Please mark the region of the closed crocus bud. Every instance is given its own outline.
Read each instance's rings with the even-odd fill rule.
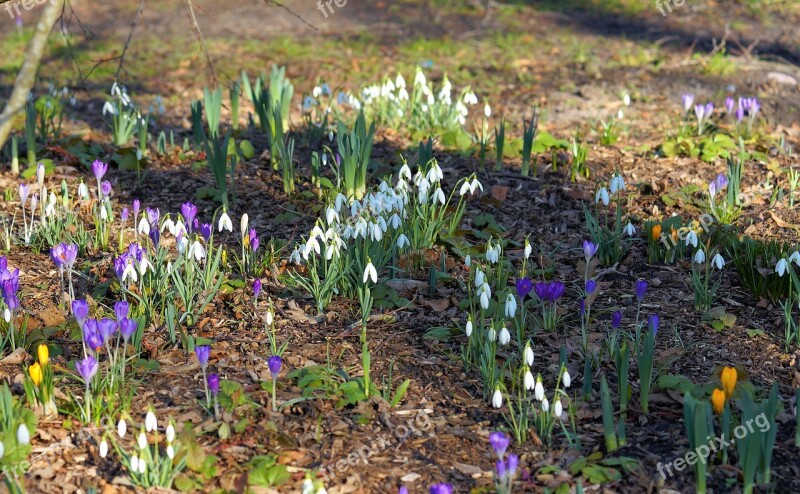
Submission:
[[[499,387],[497,387],[494,392],[492,398],[492,403],[493,407],[498,409],[502,407],[503,401],[502,393]]]
[[[100,442],[99,449],[99,453],[101,458],[105,458],[107,456],[109,447],[108,442],[104,439]]]
[[[563,412],[563,410],[560,398],[557,398],[554,404],[554,415],[559,418],[560,418]]]
[[[711,400],[712,406],[716,414],[719,415],[724,411],[726,400],[726,395],[723,389],[714,389],[711,396]]]
[[[731,367],[723,367],[721,374],[721,381],[723,389],[725,393],[726,398],[729,399],[732,397],[737,381],[738,375],[736,369]]]
[[[504,325],[499,334],[499,342],[502,346],[507,345],[510,341],[511,336],[508,330]]]
[[[145,421],[145,425],[147,432],[151,432],[157,429],[157,420],[155,415],[153,411],[149,410],[146,415]]]
[[[247,229],[249,221],[249,218],[246,212],[241,218],[240,222],[240,226],[243,239],[247,234]]]
[[[30,443],[30,433],[25,423],[21,423],[17,428],[16,435],[17,443],[21,445],[26,445]]]
[[[534,395],[537,400],[541,401],[545,398],[544,389],[541,377],[541,375],[537,375],[534,391]]]
[[[534,361],[534,353],[531,347],[530,348],[530,343],[526,343],[526,345],[524,349],[524,357],[526,365],[531,366],[533,365]]]
[[[43,375],[42,369],[41,365],[36,361],[33,365],[29,366],[28,371],[30,378],[34,385],[38,387],[42,381]]]
[[[565,388],[569,388],[571,383],[571,377],[567,369],[565,367],[562,377],[562,381]]]
[[[120,419],[117,425],[117,431],[120,438],[124,438],[126,434],[127,430],[127,425],[125,420],[124,419]]]

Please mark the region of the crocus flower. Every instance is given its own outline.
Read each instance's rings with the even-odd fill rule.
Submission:
[[[186,222],[189,233],[193,232],[192,231],[192,225],[194,220],[197,215],[198,209],[195,205],[189,202],[181,204],[181,214]]]
[[[257,233],[255,229],[250,229],[249,234],[249,240],[251,249],[254,253],[258,250],[260,243]]]
[[[407,487],[403,486],[401,486],[398,491],[398,494],[409,494]]]
[[[587,295],[590,295],[594,293],[597,288],[597,282],[594,280],[590,279],[585,281],[585,291]]]
[[[714,181],[715,186],[717,191],[721,191],[728,184],[728,180],[726,174],[722,173],[718,174]]]
[[[721,376],[720,377],[723,389],[725,393],[726,398],[730,399],[733,394],[737,380],[738,376],[737,372],[735,368],[725,366],[721,372]]]
[[[730,96],[726,98],[726,100],[725,104],[727,113],[729,114],[733,113],[735,105],[735,100],[731,97]]]
[[[128,302],[123,300],[124,301],[119,301],[115,303],[114,308],[115,316],[118,322],[122,320],[122,319],[127,317],[129,313],[129,306]]]
[[[220,387],[220,379],[218,374],[213,373],[208,375],[207,382],[209,390],[212,395],[216,397],[219,391]]]
[[[253,290],[255,299],[257,300],[259,295],[262,288],[262,283],[260,279],[256,279],[253,283]]]
[[[104,163],[99,160],[95,160],[92,165],[92,170],[95,177],[98,182],[100,182],[106,173],[108,169],[108,164]]]
[[[28,185],[20,182],[19,186],[18,191],[21,203],[23,207],[23,209],[27,201],[27,199],[29,195],[30,189]]]
[[[126,343],[130,338],[136,331],[138,329],[138,325],[137,321],[126,317],[119,320],[119,329],[122,336]]]
[[[621,324],[622,317],[622,313],[619,311],[617,311],[612,314],[612,328],[618,328]]]
[[[108,341],[110,337],[114,334],[118,328],[117,322],[112,319],[108,318],[103,318],[98,321],[97,328],[98,326],[98,331],[103,340],[104,341]]]
[[[100,333],[98,323],[96,319],[91,318],[85,320],[83,327],[83,338],[85,343],[93,352],[97,352],[102,346],[104,342],[102,334]]]
[[[76,363],[76,369],[82,378],[88,383],[98,371],[99,365],[96,359],[90,355],[80,361]]]
[[[583,240],[583,252],[587,262],[594,256],[598,249],[598,246],[592,242],[587,240]]]
[[[208,242],[212,233],[212,227],[209,223],[204,223],[200,228],[200,232],[205,241]]]
[[[565,288],[563,284],[559,281],[552,281],[550,282],[537,282],[534,286],[534,290],[539,298],[544,301],[555,302],[564,294]]]
[[[110,197],[112,190],[112,186],[110,182],[106,180],[102,182],[101,187],[101,191],[104,197]]]
[[[453,494],[453,487],[449,484],[444,483],[440,484],[436,484],[430,487],[429,494]],[[488,104],[487,107],[488,109]]]
[[[134,221],[137,217],[138,218],[141,206],[141,203],[139,199],[134,199],[132,202],[132,209]]]
[[[684,93],[682,96],[682,101],[684,108],[684,110],[688,112],[691,109],[694,102],[694,95],[690,93]]]
[[[524,301],[524,300],[533,289],[533,284],[531,280],[527,278],[517,280],[516,285],[517,294],[520,299]]]
[[[205,369],[208,363],[210,354],[210,345],[199,345],[195,347],[195,352],[198,360],[202,368]]]
[[[648,322],[648,326],[651,331],[655,334],[658,332],[660,322],[660,318],[657,314],[653,314],[649,316]]]
[[[72,301],[71,306],[73,315],[78,323],[79,326],[82,327],[84,322],[88,316],[89,310],[89,305],[87,301],[81,299],[77,299]]]
[[[635,295],[638,303],[641,303],[647,291],[648,287],[648,283],[644,280],[638,280],[635,284]]]
[[[713,390],[710,401],[715,412],[718,415],[722,414],[725,406],[726,400],[726,395],[724,390],[718,388]]]
[[[489,436],[489,443],[497,454],[497,457],[502,460],[506,453],[509,444],[511,444],[511,439],[506,435],[501,432],[492,432]]]
[[[282,360],[280,356],[274,355],[268,359],[268,366],[273,380],[277,379],[281,369],[282,365]]]
[[[121,215],[121,220],[123,224],[126,223],[129,216],[130,212],[128,207],[124,207],[122,210]]]

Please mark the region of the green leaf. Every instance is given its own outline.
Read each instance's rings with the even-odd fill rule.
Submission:
[[[241,151],[242,155],[245,159],[249,159],[253,158],[255,154],[255,150],[253,144],[248,140],[243,140],[239,143],[239,147]]]

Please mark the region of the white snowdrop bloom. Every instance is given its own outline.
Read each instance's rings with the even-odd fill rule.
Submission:
[[[130,462],[130,468],[131,472],[137,472],[139,467],[139,460],[138,458],[135,454],[131,457]]]
[[[379,241],[381,240],[383,236],[383,232],[380,227],[377,223],[371,223],[370,226],[371,236],[374,241]]]
[[[174,441],[175,437],[175,430],[174,426],[171,422],[167,427],[165,432],[166,438],[167,441],[170,442]]]
[[[606,206],[608,206],[609,202],[609,196],[608,191],[604,186],[597,191],[595,200],[596,204],[600,202],[601,202]]]
[[[511,336],[508,330],[504,325],[498,336],[498,340],[500,344],[504,346],[507,345],[510,341]]]
[[[150,225],[145,216],[143,216],[140,221],[138,225],[138,230],[139,234],[144,235],[149,235],[150,231]]]
[[[407,164],[404,164],[401,168],[398,174],[398,180],[411,180],[412,174],[410,169]]]
[[[136,270],[132,261],[127,262],[122,275],[122,282],[124,283],[129,280],[135,283],[138,281],[138,275]]]
[[[296,246],[294,250],[292,253],[289,258],[289,262],[292,263],[296,264],[300,263],[300,255],[299,251],[297,247]]]
[[[314,98],[318,98],[321,94],[322,92],[321,87],[317,86],[315,86],[312,91],[312,95]]]
[[[54,215],[55,215],[55,205],[50,203],[45,207],[45,217],[50,217]]]
[[[510,292],[507,296],[505,304],[505,318],[514,318],[516,313],[517,307],[516,297],[512,294]]]
[[[38,163],[37,166],[36,172],[36,176],[37,184],[38,182],[40,188],[44,187],[43,186],[45,175],[45,167],[43,163]]]
[[[89,198],[89,193],[88,188],[85,183],[81,182],[78,187],[78,196],[81,200],[85,200]]]
[[[723,257],[718,253],[712,258],[711,264],[719,270],[722,270],[725,265],[725,262]]]
[[[788,258],[789,263],[790,262],[794,262],[796,264],[800,265],[800,252],[796,251]]]
[[[306,242],[305,246],[304,255],[304,259],[308,259],[308,256],[312,251],[319,255],[321,251],[320,245],[316,237],[317,236],[310,236]]]
[[[465,333],[468,338],[471,336],[473,329],[473,323],[471,319],[471,317],[468,317],[465,328]]]
[[[430,92],[429,91],[426,95],[427,101],[428,106],[433,106],[435,103],[435,99],[432,93]],[[427,113],[427,109],[423,111],[426,111]]]
[[[549,411],[549,407],[550,408],[548,399],[545,397],[544,396],[542,400],[539,400],[542,402],[541,406],[542,412],[546,413]]]
[[[108,220],[108,213],[107,209],[104,204],[100,206],[100,216],[101,220],[106,221]]]
[[[184,253],[189,246],[189,242],[188,237],[181,232],[176,239],[176,246],[179,253]],[[188,253],[189,257],[191,257],[191,253]]]
[[[464,116],[469,113],[467,108],[462,101],[457,101],[456,106],[456,111],[460,114],[458,115]]]
[[[487,339],[491,342],[495,342],[497,339],[497,333],[495,329],[490,327],[488,331],[487,332]]]
[[[2,459],[4,455],[4,444],[1,440],[0,442],[0,459]]]
[[[360,201],[358,200],[354,200],[350,207],[351,216],[357,216],[359,212],[362,208],[363,207]]]
[[[326,220],[329,225],[333,224],[334,222],[339,220],[339,216],[337,210],[332,207],[328,207],[326,210]]]
[[[468,254],[465,258],[465,265],[466,267],[470,267],[471,265],[471,256]]]
[[[487,102],[484,107],[484,114],[486,118],[489,118],[491,115],[491,108],[489,104]]]
[[[524,358],[525,362],[529,367],[533,365],[534,361],[534,353],[532,349],[529,344],[526,344],[525,348],[524,349]]]
[[[398,74],[395,80],[395,86],[398,88],[404,88],[406,87],[406,83],[402,75],[398,73]]]
[[[116,113],[114,107],[110,101],[106,101],[102,109],[102,113],[105,117],[106,114],[115,115]]]
[[[435,160],[433,164],[428,172],[426,177],[430,183],[439,182],[443,179],[443,172],[441,168]]]
[[[267,311],[266,314],[265,321],[267,325],[271,327],[273,323],[274,319],[274,312],[271,306]]]
[[[105,458],[107,456],[108,452],[108,447],[109,449],[108,442],[104,439],[100,442],[99,449],[99,453],[101,458]]]
[[[534,391],[535,398],[539,401],[541,401],[546,398],[545,397],[544,392],[544,388],[542,382],[541,377],[537,377],[535,386]]]
[[[160,228],[160,232],[162,233],[166,230],[168,230],[170,234],[175,235],[176,230],[175,225],[175,223],[167,216],[163,222],[162,223]]]
[[[127,430],[127,425],[125,420],[124,419],[120,419],[117,425],[117,432],[120,438],[124,438],[126,434]]]
[[[140,459],[138,467],[140,467],[138,469],[140,474],[143,475],[145,474],[147,467],[146,463],[144,459]]]
[[[175,453],[175,452],[174,448],[172,444],[169,444],[166,449],[166,453],[169,459],[174,459]]]
[[[698,249],[694,257],[694,263],[699,264],[700,264],[704,263],[706,258],[705,255],[704,251],[702,249]]]
[[[562,381],[565,388],[569,388],[571,383],[571,377],[567,369],[565,369],[563,374],[562,377]]]
[[[138,266],[139,275],[143,277],[149,269],[151,269],[154,267],[152,265],[146,257],[142,257],[141,261],[139,261]]]
[[[622,109],[620,109],[617,114],[617,118],[620,120],[624,119],[624,113]]]
[[[307,478],[303,480],[302,489],[302,494],[315,494],[313,482],[309,479]]]
[[[415,76],[414,85],[426,86],[427,82],[425,76],[420,69],[417,69],[416,75]]]
[[[626,189],[625,183],[622,175],[618,174],[613,176],[611,180],[610,185],[611,194],[615,194]]]
[[[556,398],[554,405],[554,415],[558,418],[560,418],[563,412],[562,404],[560,398]]]
[[[529,391],[534,389],[535,385],[535,381],[533,376],[530,370],[526,369],[523,382],[525,390]]]
[[[492,403],[493,407],[497,409],[501,408],[503,403],[503,399],[501,391],[499,388],[496,388],[493,395],[492,399]]]
[[[197,262],[202,261],[206,257],[206,253],[204,248],[202,244],[196,239],[192,244],[189,250],[189,255],[194,257]]]
[[[228,230],[229,232],[233,231],[232,223],[230,218],[224,210],[218,222],[218,231],[221,232],[224,230]]]
[[[698,244],[698,238],[696,233],[692,230],[690,230],[686,237],[686,238],[685,242],[686,246],[692,245],[693,247],[697,248]]]
[[[446,204],[445,203],[445,196],[441,188],[437,188],[432,197],[431,202],[434,203],[438,202],[442,205]]]
[[[30,443],[30,433],[25,423],[21,423],[18,427],[16,433],[16,437],[18,445],[26,445]]]
[[[775,269],[775,272],[780,276],[778,277],[783,277],[786,271],[788,266],[788,262],[784,257],[777,262]]]
[[[410,243],[408,239],[405,234],[401,234],[398,238],[396,244],[398,248],[402,249]]]
[[[335,246],[331,245],[326,245],[324,249],[325,256],[326,260],[331,260],[336,252]]]
[[[145,427],[147,432],[151,432],[157,429],[157,419],[153,411],[149,410],[146,415],[145,422]]]
[[[143,449],[147,448],[148,444],[147,438],[144,432],[145,431],[141,431],[137,438],[137,443],[140,449]]]
[[[475,284],[476,288],[480,288],[485,282],[485,276],[483,272],[480,268],[477,268],[475,278]]]
[[[623,97],[623,104],[626,106],[630,106],[631,102],[631,98],[629,94],[626,93]]]
[[[376,269],[370,260],[369,260],[364,273],[362,283],[366,283],[368,279],[371,279],[373,283],[377,283],[377,273]]]
[[[397,213],[394,213],[390,218],[390,224],[392,228],[392,229],[396,230],[402,225],[402,221],[400,217]]]
[[[635,235],[636,229],[630,222],[625,226],[624,231],[626,235],[631,236]]]
[[[377,224],[381,231],[385,233],[388,229],[388,226],[383,216],[377,218]]]
[[[466,193],[471,192],[470,184],[466,181],[465,181],[460,188],[459,192],[460,196],[464,196]]]
[[[166,270],[168,274],[171,274],[172,270],[172,265],[171,261],[168,261],[167,264]]]
[[[480,289],[480,306],[485,310],[487,310],[489,306],[490,293],[490,289],[489,289],[487,284],[484,284]]]
[[[483,192],[483,187],[481,183],[477,178],[473,178],[473,179],[470,184],[471,192],[474,194],[478,188],[479,189]]]
[[[7,308],[9,307],[5,307],[3,313],[3,318],[6,323],[9,323],[12,315],[10,309]]]

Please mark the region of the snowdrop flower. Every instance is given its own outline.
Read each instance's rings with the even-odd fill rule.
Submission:
[[[481,269],[479,267],[476,271],[475,280],[475,284],[476,288],[480,288],[485,282],[485,276]],[[466,265],[469,266],[469,263]]]
[[[104,116],[108,113],[112,115],[116,114],[114,107],[110,101],[106,101],[102,109],[102,113]]]
[[[43,186],[45,174],[45,167],[43,163],[38,163],[37,165],[36,174],[37,184],[38,182],[40,188],[44,187]]]
[[[626,189],[623,177],[619,174],[615,174],[612,178],[610,182],[610,191],[612,195],[617,193]]]
[[[195,260],[199,262],[205,258],[206,254],[205,250],[202,244],[196,239],[189,249],[189,256],[194,256]]]
[[[272,308],[271,306],[267,311],[265,318],[266,325],[271,327],[273,323],[274,319],[274,312]]]
[[[504,325],[499,334],[498,339],[499,343],[504,346],[508,344],[510,341],[511,336],[508,330]]]
[[[565,388],[569,388],[571,383],[571,377],[567,369],[565,367],[562,377],[562,381]]]
[[[542,382],[541,376],[540,375],[536,377],[536,382],[534,390],[534,395],[536,399],[536,400],[541,401],[546,398],[545,397],[544,392],[544,388]]]
[[[686,237],[686,238],[685,242],[686,246],[692,245],[693,247],[697,248],[698,244],[698,238],[696,233],[692,230],[690,230]]]
[[[130,259],[126,264],[126,265],[121,278],[122,283],[124,283],[128,280],[130,280],[134,283],[138,281],[138,275],[132,261]]]
[[[125,420],[124,419],[120,419],[117,425],[117,432],[120,438],[124,438],[126,434],[127,429],[127,425]]]
[[[532,247],[530,243],[529,242],[528,238],[525,239],[524,252],[524,258],[527,260],[530,256],[532,252]]]
[[[221,232],[224,230],[228,230],[229,232],[233,232],[231,219],[224,210],[218,222],[218,231]]]
[[[635,227],[629,222],[625,227],[623,231],[624,231],[625,234],[629,236],[633,236],[635,233]]]
[[[397,247],[401,249],[408,245],[410,243],[408,239],[405,234],[401,234],[398,238],[396,243]]]
[[[460,196],[464,196],[467,193],[471,191],[470,184],[466,181],[464,181],[464,182],[460,188],[459,192]]]
[[[493,407],[497,409],[501,408],[503,403],[503,399],[501,391],[499,387],[497,387],[494,392],[492,399],[492,403]]]
[[[142,235],[149,235],[150,233],[150,225],[145,216],[143,216],[140,221],[138,225],[138,233]]]
[[[0,459],[2,459],[4,455],[4,445],[2,441],[0,441]]]
[[[78,187],[78,196],[81,200],[85,200],[89,198],[89,193],[88,188],[85,183],[81,182]]]
[[[443,192],[441,188],[437,188],[432,197],[431,202],[434,203],[438,202],[442,205],[446,204],[445,203],[445,197]]]
[[[471,336],[473,329],[473,324],[472,319],[470,314],[467,319],[465,330],[465,333],[468,338]]]
[[[9,323],[11,319],[11,314],[12,316],[10,309],[7,307],[5,307],[3,313],[3,318],[6,323]]]
[[[326,210],[326,220],[329,225],[333,224],[334,222],[339,220],[339,216],[337,210],[332,207],[329,206]]]
[[[414,85],[426,86],[427,82],[425,76],[420,69],[417,69],[416,75],[415,76]]]
[[[623,97],[623,104],[626,106],[630,106],[631,102],[631,98],[629,94],[625,94]]]
[[[595,201],[596,204],[600,202],[601,202],[606,206],[610,205],[609,204],[609,195],[608,191],[604,186],[597,191]]]
[[[131,458],[130,461],[130,472],[134,472],[138,471],[139,465],[139,461],[138,456],[134,454]]]
[[[143,430],[138,436],[137,441],[138,447],[139,445],[140,450],[147,448],[148,444],[147,438]]]
[[[534,362],[534,353],[531,347],[530,348],[530,343],[526,343],[526,345],[524,349],[524,358],[525,362],[528,366],[532,366]]]
[[[497,333],[495,329],[490,327],[488,331],[487,332],[487,339],[491,342],[495,342],[497,339]]]
[[[107,442],[106,439],[103,439],[100,444],[99,447],[99,453],[101,458],[105,458],[107,456],[109,447]]]
[[[562,405],[560,398],[556,398],[556,400],[554,404],[554,415],[558,418],[560,418],[562,414],[563,410]]]
[[[718,253],[712,258],[711,264],[719,270],[722,270],[725,265],[725,262],[723,257]]]
[[[545,397],[544,396],[542,400],[540,400],[542,403],[541,407],[542,411],[542,412],[547,413],[549,410],[549,402],[547,398]]]
[[[144,459],[141,459],[139,462],[138,469],[140,474],[143,475],[145,474],[147,466],[146,467],[146,463]]]
[[[471,256],[468,254],[465,258],[465,265],[468,269],[471,265]]]
[[[482,309],[487,310],[489,307],[489,299],[491,295],[491,290],[488,285],[489,284],[484,283],[480,289],[480,305]]]
[[[484,114],[486,118],[489,118],[491,115],[491,108],[487,102],[484,107]]]
[[[371,279],[373,283],[377,283],[377,273],[376,269],[370,260],[368,260],[368,263],[365,269],[362,282],[366,283],[368,279]]]
[[[788,262],[784,257],[777,262],[775,269],[775,272],[780,276],[778,277],[783,277],[786,271],[788,266]]]
[[[166,440],[169,442],[173,442],[175,438],[175,429],[172,423],[170,423],[167,428],[165,432],[166,436]]]
[[[16,437],[18,444],[22,445],[26,445],[30,443],[30,433],[25,423],[21,423],[18,427],[16,433]]]
[[[169,444],[166,449],[166,453],[169,459],[174,459],[175,453],[174,448],[172,444]]]
[[[510,292],[507,296],[505,304],[505,317],[513,319],[515,316],[517,308],[517,304],[516,299]]]
[[[153,411],[149,410],[146,415],[145,421],[145,425],[147,432],[151,432],[157,428],[157,420],[155,415]]]
[[[101,205],[100,208],[100,216],[101,220],[106,221],[108,220],[108,216],[107,207],[106,209],[105,205]]]
[[[694,263],[697,264],[703,264],[705,261],[705,254],[703,250],[702,249],[698,249],[694,257]]]
[[[526,370],[524,376],[523,382],[525,390],[529,391],[534,389],[535,385],[535,381],[533,376],[530,370],[526,366]]]

